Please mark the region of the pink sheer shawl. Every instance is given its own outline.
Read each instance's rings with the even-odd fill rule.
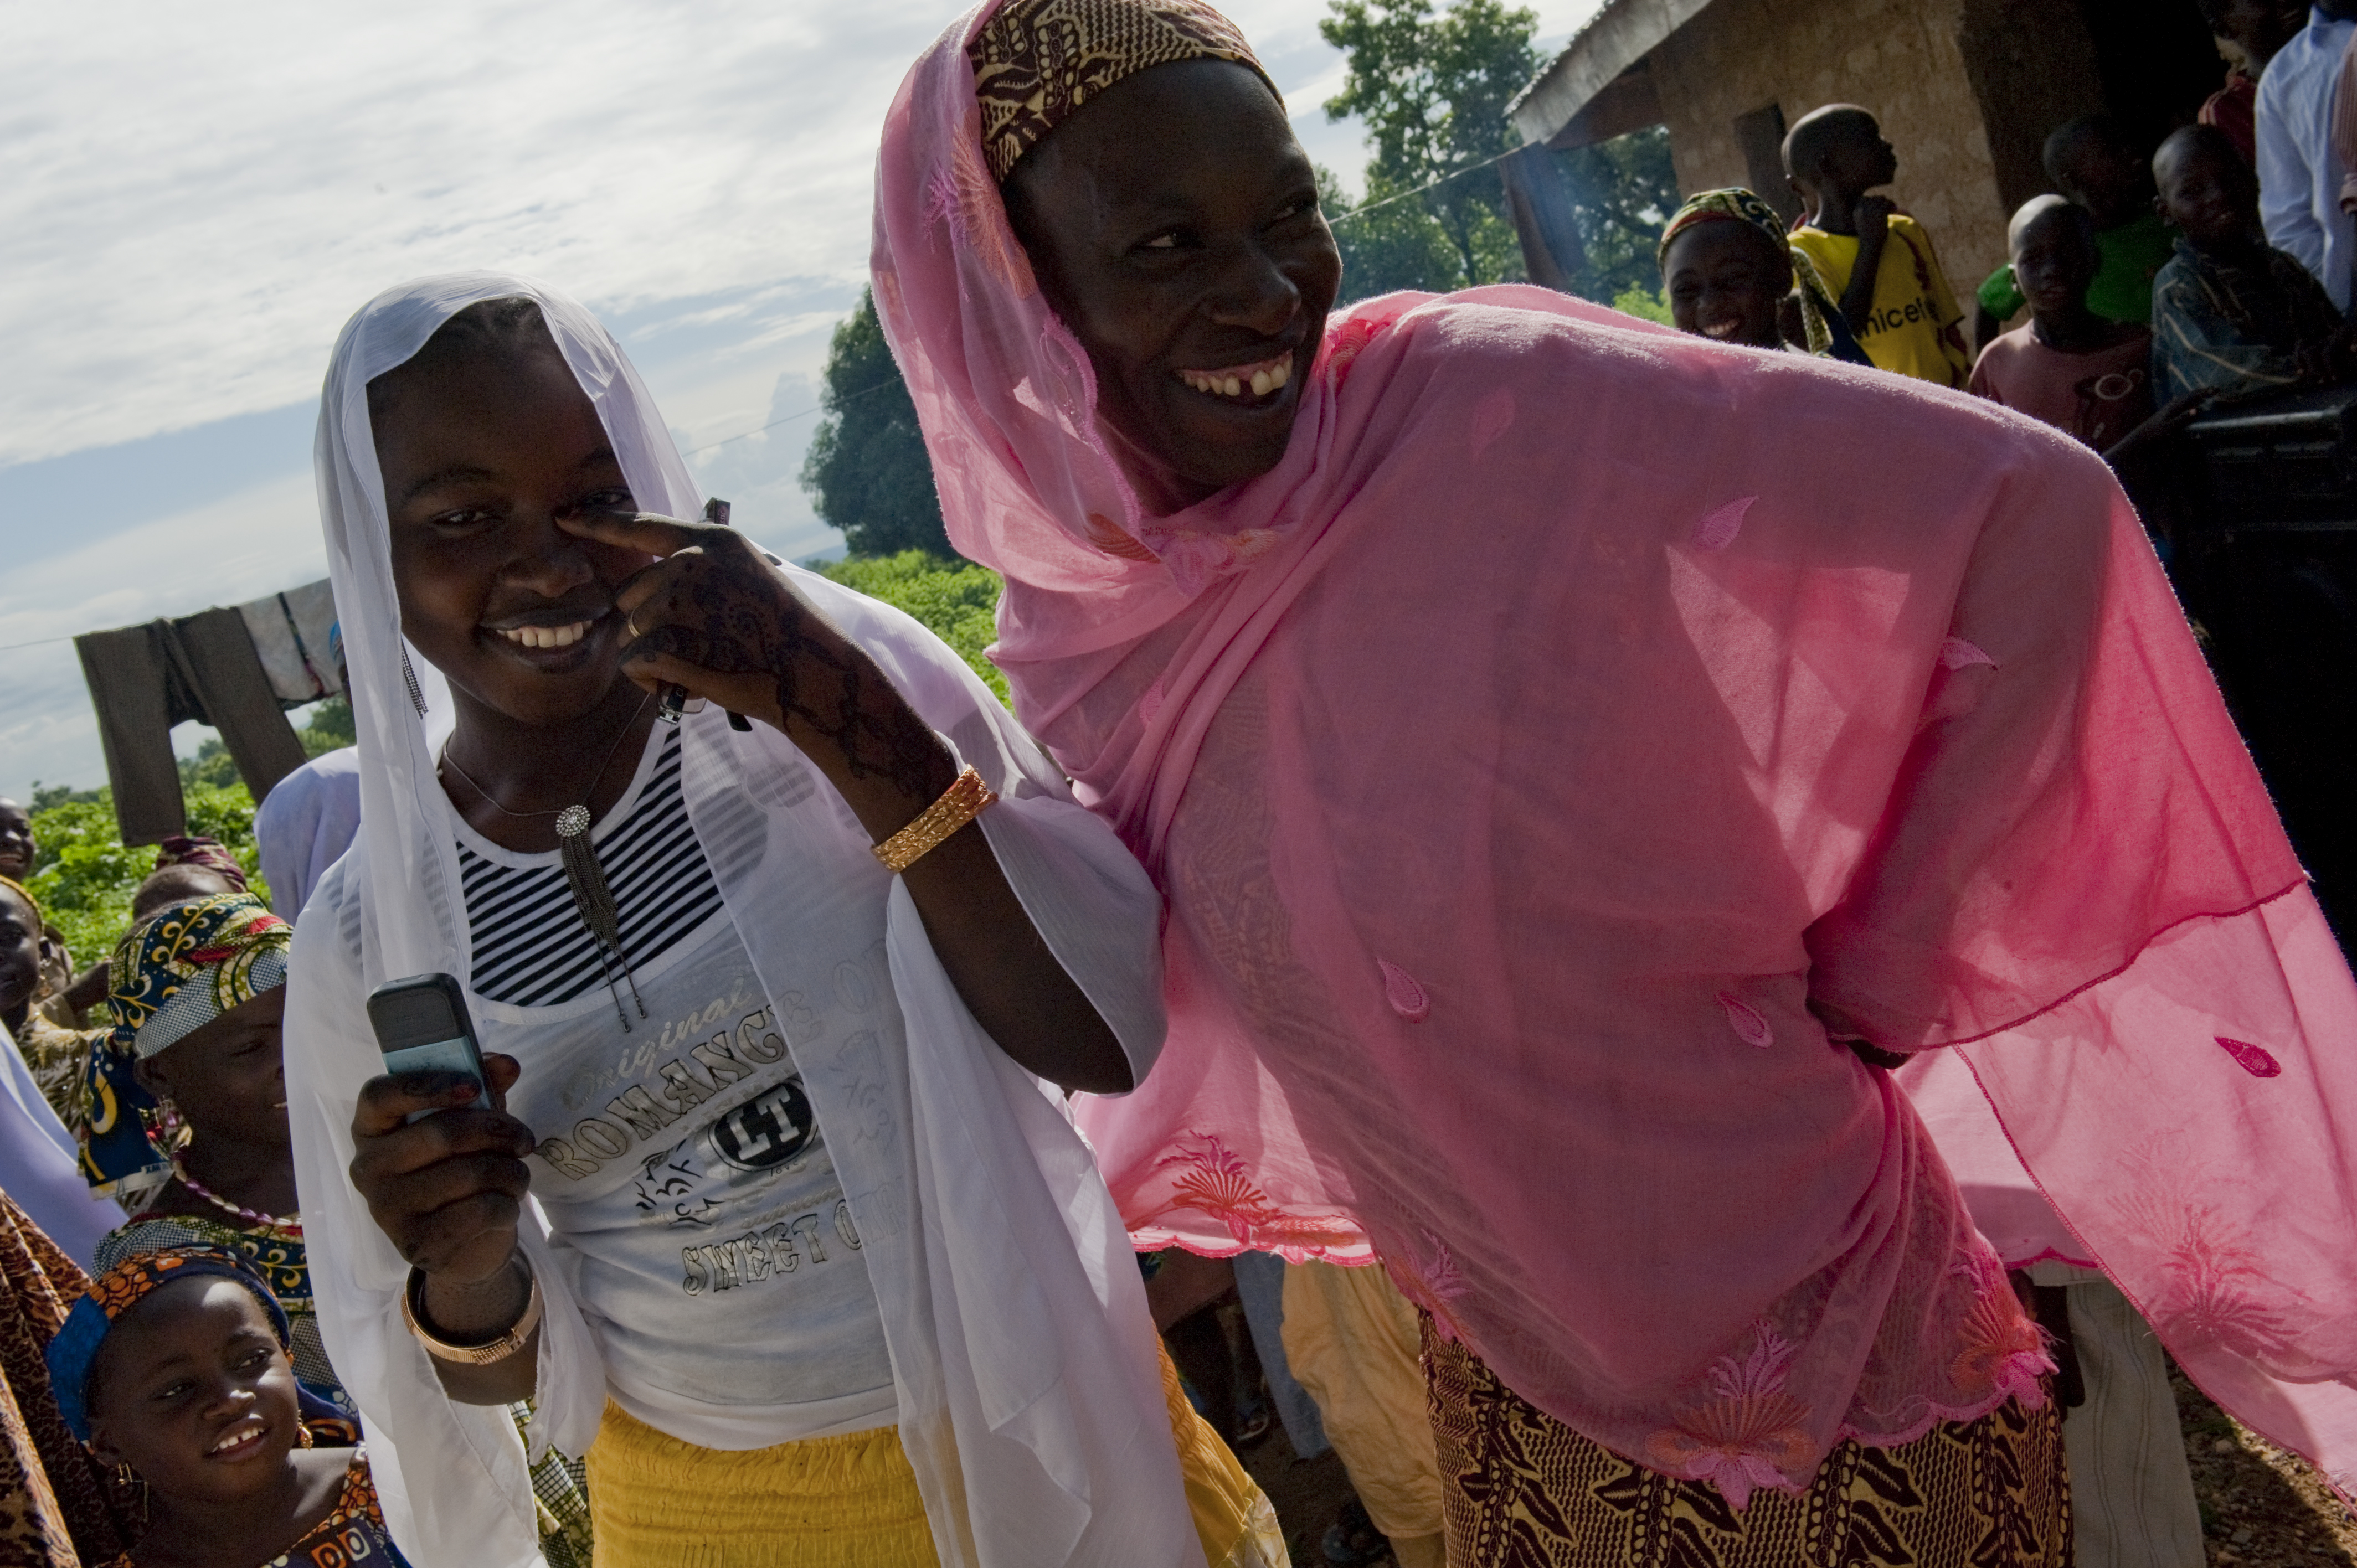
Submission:
[[[1096,429],[1089,360],[1041,300],[980,157],[965,40],[980,13],[957,22],[912,70],[888,115],[879,164],[873,270],[878,306],[921,417],[952,542],[1007,576],[996,651],[1021,714],[1165,889],[1170,1042],[1147,1084],[1082,1113],[1138,1244],[1385,1262],[1408,1294],[1539,1406],[1621,1454],[1727,1489],[1802,1485],[1841,1437],[1890,1444],[2034,1389],[2043,1355],[1907,1097],[1827,1032],[1899,1051],[1957,1047],[2055,1207],[2204,1384],[2260,1429],[2344,1473],[2357,1448],[2357,1197],[2341,1107],[2357,1107],[2357,996],[2136,521],[2099,461],[2040,426],[1918,382],[1676,337],[1534,288],[1377,299],[1337,316],[1281,465],[1179,515],[1146,518]]]

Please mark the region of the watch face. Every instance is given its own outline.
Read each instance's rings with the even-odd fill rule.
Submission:
[[[764,1171],[786,1164],[804,1153],[816,1140],[814,1119],[800,1078],[795,1077],[716,1121],[707,1135],[717,1156],[740,1170]]]

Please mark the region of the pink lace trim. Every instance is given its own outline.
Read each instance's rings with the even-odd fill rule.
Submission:
[[[1191,1133],[1177,1140],[1174,1153],[1157,1162],[1157,1171],[1175,1171],[1172,1198],[1132,1230],[1133,1237],[1148,1233],[1153,1221],[1180,1211],[1193,1211],[1221,1223],[1237,1244],[1232,1251],[1214,1252],[1174,1235],[1173,1240],[1206,1255],[1229,1256],[1245,1250],[1270,1251],[1296,1262],[1322,1256],[1329,1250],[1367,1246],[1355,1222],[1341,1213],[1289,1214],[1278,1207],[1254,1180],[1243,1162],[1215,1135]]]

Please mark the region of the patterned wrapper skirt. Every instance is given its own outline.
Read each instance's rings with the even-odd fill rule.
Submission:
[[[1610,1452],[1523,1401],[1467,1349],[1441,1338],[1426,1317],[1423,1331],[1430,1408],[1443,1482],[1448,1561],[1454,1568],[2071,1568],[2072,1520],[2061,1409],[2053,1399],[2034,1412],[2012,1401],[1974,1422],[1942,1423],[1915,1442],[1886,1450],[1846,1441],[1833,1450],[1804,1495],[1758,1489],[1738,1513],[1711,1484],[1674,1479]]]

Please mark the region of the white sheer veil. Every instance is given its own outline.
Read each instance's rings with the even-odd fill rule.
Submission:
[[[908,891],[876,863],[856,818],[785,738],[764,725],[739,735],[709,709],[682,726],[683,803],[767,994],[789,1006],[794,1058],[829,1138],[862,1237],[899,1393],[899,1438],[920,1482],[943,1568],[1194,1568],[1200,1565],[1162,1394],[1152,1326],[1120,1215],[1061,1100],[1006,1057],[974,1023],[932,951]],[[645,386],[608,332],[578,303],[521,275],[476,272],[419,280],[379,295],[338,338],[324,390],[317,451],[322,515],[349,668],[361,773],[361,824],[353,850],[323,878],[296,935],[285,1031],[289,1114],[320,1325],[339,1378],[361,1407],[386,1520],[413,1562],[522,1568],[538,1561],[524,1452],[503,1410],[452,1404],[399,1318],[406,1266],[350,1187],[350,1118],[358,1086],[381,1069],[362,1013],[366,988],[399,975],[471,972],[453,811],[435,776],[447,697],[423,721],[412,702],[366,385],[412,356],[459,309],[492,298],[531,298],[601,422],[640,507],[694,518],[699,494]],[[1001,797],[979,822],[1032,923],[1121,1041],[1141,1079],[1162,1042],[1157,898],[1140,867],[958,657],[905,615],[789,566],[796,588],[869,652],[923,718]],[[535,1213],[519,1230],[546,1295],[533,1437],[579,1455],[599,1430],[606,1380],[565,1259]],[[425,685],[435,674],[413,651],[406,662]]]

